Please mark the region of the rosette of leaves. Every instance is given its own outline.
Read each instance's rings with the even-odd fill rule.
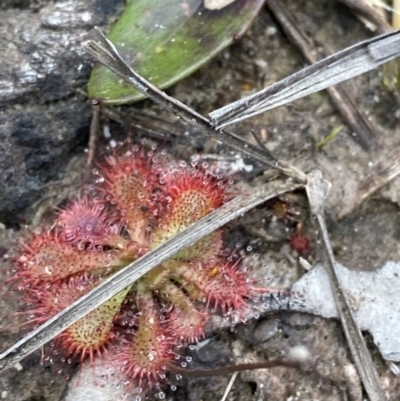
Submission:
[[[105,159],[89,192],[71,203],[58,214],[55,223],[23,241],[15,266],[16,273],[13,278],[20,291],[32,324],[40,324],[70,305],[112,274],[169,239],[220,206],[230,198],[229,187],[231,183],[219,175],[200,166],[188,166],[184,163],[161,162],[156,152],[134,145],[119,149]],[[234,312],[240,315],[248,298],[257,292],[240,268],[240,259],[234,255],[227,255],[223,250],[222,232],[213,232],[148,273],[136,282],[71,326],[56,338],[55,345],[69,361],[75,358],[82,361],[97,354],[106,356],[123,371],[128,380],[135,378],[152,384],[165,375],[168,364],[176,360],[176,347],[196,341],[203,336],[205,323],[210,311],[217,309],[226,314]]]

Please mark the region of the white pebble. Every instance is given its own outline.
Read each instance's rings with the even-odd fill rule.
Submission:
[[[288,356],[287,354],[288,359],[289,359],[295,362],[304,362],[310,357],[310,353],[308,349],[304,346],[299,345],[299,346],[292,347],[289,351]]]
[[[17,371],[22,371],[23,369],[23,367],[19,362],[15,364],[14,367]]]

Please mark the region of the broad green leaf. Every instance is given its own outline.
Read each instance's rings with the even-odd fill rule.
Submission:
[[[177,0],[129,0],[121,17],[112,29],[108,37],[131,67],[158,87],[165,89],[193,72],[224,48],[241,37],[257,14],[265,0]],[[89,96],[107,103],[118,104],[131,102],[142,99],[142,95],[106,68],[97,64],[93,69],[89,84]]]

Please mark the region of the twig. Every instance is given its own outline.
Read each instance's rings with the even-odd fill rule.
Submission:
[[[392,28],[388,22],[380,15],[376,11],[367,1],[363,0],[339,0],[344,4],[358,14],[363,17],[374,25],[375,25],[379,33],[384,33],[391,32]]]
[[[276,160],[277,160],[276,156],[272,154],[262,141],[260,137],[255,131],[254,129],[251,129],[251,132],[256,141],[259,146],[271,159]]]
[[[239,122],[256,115],[293,101],[372,70],[400,55],[400,31],[385,34],[357,44],[322,60],[260,91],[212,112],[209,115],[215,127],[220,128]]]
[[[399,29],[400,27],[400,1],[398,0],[393,0],[392,19],[392,25],[394,29]]]
[[[226,388],[222,398],[221,397],[221,401],[226,401],[227,398],[232,388],[238,374],[237,370],[236,372],[234,372]]]
[[[98,137],[99,123],[99,116],[100,106],[98,105],[93,105],[92,108],[92,118],[90,126],[90,133],[88,149],[87,167],[91,167],[94,159],[95,151]]]
[[[8,368],[29,355],[62,332],[71,325],[117,294],[156,266],[171,258],[175,254],[214,231],[218,228],[231,221],[265,201],[283,193],[293,191],[301,186],[297,183],[278,180],[257,187],[245,194],[236,197],[232,200],[195,223],[141,258],[127,266],[110,277],[101,284],[29,334],[0,355],[0,370]]]
[[[188,142],[188,136],[182,134],[187,130],[187,126],[181,121],[176,121],[172,122],[169,120],[161,118],[155,115],[143,112],[135,109],[129,110],[129,113],[119,110],[114,107],[101,107],[100,112],[101,115],[119,123],[122,125],[131,126],[151,137],[159,139],[165,142],[182,138]],[[197,141],[204,141],[203,129],[199,127],[194,126],[190,131],[190,140],[194,136]]]
[[[306,183],[306,178],[305,174],[296,168],[284,162],[279,162],[269,159],[261,149],[254,145],[233,134],[220,129],[215,129],[209,120],[179,101],[161,91],[130,68],[120,56],[112,43],[99,31],[98,31],[105,49],[94,41],[87,41],[84,46],[86,51],[132,86],[161,106],[188,122],[202,127],[206,133],[212,136],[229,147],[266,165],[302,183]]]
[[[343,86],[339,84],[334,87],[329,87],[326,89],[332,102],[346,123],[350,128],[356,135],[351,134],[351,138],[359,143],[364,150],[368,150],[373,140],[379,135],[367,119],[356,106],[354,101]],[[309,41],[305,38],[303,33],[298,28],[298,24],[296,24],[282,6],[278,0],[269,0],[267,4],[289,38],[299,49],[307,61],[312,64],[316,63],[319,60],[314,56],[315,52],[310,49]]]
[[[385,154],[385,158],[381,165],[378,165],[374,172],[366,177],[360,185],[361,190],[355,201],[341,210],[338,215],[338,219],[342,219],[351,214],[354,210],[385,185],[400,175],[400,156],[397,148],[395,151],[389,154]]]
[[[378,375],[369,352],[359,329],[351,312],[351,310],[340,284],[336,270],[336,264],[329,238],[324,215],[324,204],[327,193],[327,182],[323,180],[322,175],[320,171],[314,171],[308,175],[309,180],[306,189],[312,213],[317,219],[322,238],[328,259],[325,265],[330,281],[334,298],[345,335],[350,348],[351,353],[366,391],[371,401],[385,401],[386,397],[381,387]]]

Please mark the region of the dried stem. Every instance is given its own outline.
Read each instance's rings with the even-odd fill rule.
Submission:
[[[382,162],[378,164],[374,170],[360,183],[359,192],[355,201],[343,208],[338,214],[338,219],[342,219],[346,217],[370,197],[384,186],[400,175],[400,156],[396,147],[395,147],[391,153],[385,152]]]
[[[384,33],[391,32],[392,28],[382,15],[379,14],[371,5],[371,1],[361,0],[339,0],[344,4],[358,14],[366,19],[374,25],[375,25],[379,33]]]
[[[322,175],[319,171],[315,171],[309,174],[309,182],[306,188],[307,193],[310,203],[312,213],[317,219],[322,238],[328,259],[325,266],[332,288],[333,295],[339,312],[339,315],[351,353],[366,391],[371,401],[384,401],[387,399],[380,385],[379,378],[370,354],[367,348],[363,338],[351,312],[350,306],[342,289],[340,283],[336,270],[336,264],[329,238],[324,215],[324,203],[328,191],[327,182],[323,180]]]

